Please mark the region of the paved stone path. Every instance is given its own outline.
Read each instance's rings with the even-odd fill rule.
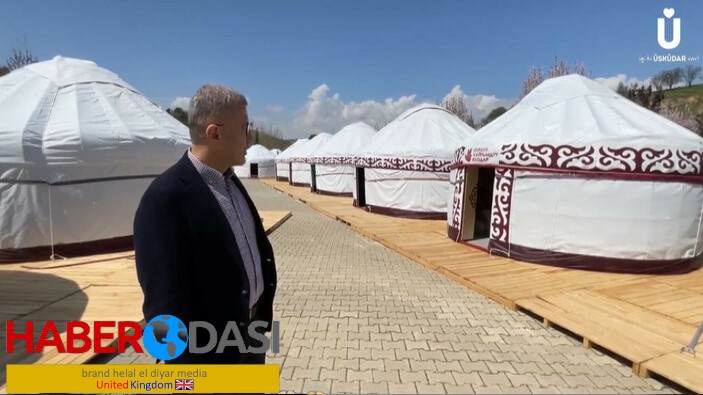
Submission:
[[[594,350],[582,348],[579,342],[556,330],[543,328],[540,323],[524,314],[511,311],[479,294],[355,233],[347,226],[324,216],[304,205],[255,181],[245,181],[246,185],[260,210],[291,210],[293,216],[271,235],[277,258],[280,285],[276,301],[276,316],[281,326],[281,353],[269,356],[268,362],[281,364],[281,392],[366,393],[406,394],[425,393],[679,393],[657,381],[635,377],[629,367]],[[129,352],[102,363],[153,363],[152,359]]]

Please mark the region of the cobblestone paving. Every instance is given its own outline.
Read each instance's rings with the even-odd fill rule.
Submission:
[[[260,210],[290,210],[293,216],[271,235],[277,258],[280,285],[275,307],[281,330],[281,353],[268,357],[268,362],[281,364],[281,392],[382,393],[404,394],[427,393],[624,393],[680,393],[654,379],[642,379],[633,375],[629,367],[595,350],[581,348],[580,342],[554,329],[545,329],[534,319],[524,314],[511,311],[483,296],[353,232],[348,226],[328,218],[280,193],[253,181],[245,181]],[[129,352],[100,363],[153,363],[152,359]]]

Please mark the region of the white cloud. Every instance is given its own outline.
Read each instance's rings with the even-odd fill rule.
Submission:
[[[267,114],[255,118],[257,122],[267,123],[280,130],[285,139],[304,138],[310,135],[324,132],[333,134],[348,124],[356,122],[364,122],[377,129],[384,126],[408,109],[425,102],[434,102],[438,100],[419,100],[416,94],[407,95],[396,98],[388,98],[382,101],[368,100],[357,102],[344,102],[339,93],[332,93],[330,87],[326,84],[322,84],[311,91],[304,106],[294,114],[286,114],[285,110],[275,106],[267,106]],[[514,104],[514,99],[502,99],[492,95],[466,95],[458,84],[440,102],[454,94],[460,94],[464,96],[464,100],[477,122],[487,115],[491,110],[501,106],[508,108]]]
[[[620,82],[627,86],[637,83],[639,85],[647,85],[651,83],[651,78],[647,78],[646,80],[640,80],[635,77],[629,77],[624,74],[620,74],[610,77],[599,77],[594,79],[599,82],[600,82],[611,89],[616,90]]]
[[[170,106],[173,110],[177,107],[181,107],[183,110],[188,111],[190,101],[190,97],[177,97],[177,98],[173,100]]]
[[[273,126],[278,128],[285,138],[303,138],[310,135],[324,132],[333,134],[348,124],[356,122],[365,122],[375,128],[381,127],[389,122],[406,110],[418,104],[415,95],[405,96],[395,99],[389,98],[382,102],[371,100],[359,102],[344,102],[339,93],[330,94],[330,89],[328,85],[322,84],[311,91],[304,106],[293,115],[285,119],[272,120]],[[284,111],[271,111],[273,106],[269,106],[268,112],[281,115]],[[256,119],[261,120],[262,116]]]
[[[479,122],[494,109],[502,106],[508,109],[515,103],[515,99],[503,99],[499,98],[494,95],[467,95],[462,89],[460,85],[456,85],[442,100],[443,102],[454,96],[461,96],[468,109],[473,116],[475,122]]]
[[[272,105],[268,105],[267,107],[267,111],[270,113],[275,113],[273,114],[281,113],[283,110],[283,108],[279,106]]]

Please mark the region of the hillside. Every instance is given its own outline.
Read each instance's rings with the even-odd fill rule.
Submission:
[[[689,111],[692,115],[703,114],[703,83],[689,87],[681,87],[663,91],[664,95],[664,99],[662,105],[666,107],[676,107],[684,104],[688,107]]]
[[[284,140],[274,133],[271,133],[264,131],[256,129],[252,131],[252,144],[260,144],[264,146],[269,149],[273,149],[276,148],[281,150],[285,150],[290,144],[288,140]]]

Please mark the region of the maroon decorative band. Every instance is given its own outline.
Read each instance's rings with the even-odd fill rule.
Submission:
[[[595,256],[591,256],[530,248],[491,238],[489,242],[489,249],[494,255],[498,255],[521,261],[551,266],[593,271],[617,273],[648,274],[682,274],[690,272],[703,266],[703,258],[686,258],[670,260],[641,260]]]
[[[100,254],[113,253],[129,251],[133,249],[133,235],[107,239],[75,243],[59,244],[54,246],[54,254],[72,258]],[[0,263],[13,263],[39,261],[49,260],[52,253],[51,245],[43,246],[14,249],[6,249],[0,250]]]
[[[470,148],[465,150],[461,158],[453,163],[460,167],[468,165],[479,165],[498,155],[498,165],[510,167],[541,168],[568,171],[580,171],[611,172],[645,174],[660,174],[703,175],[703,151],[699,150],[664,149],[621,147],[620,148],[584,146],[515,143],[503,145],[500,154],[490,153],[482,148]]]
[[[446,160],[429,158],[423,159],[402,158],[396,157],[392,158],[380,157],[367,157],[358,157],[356,165],[358,167],[384,169],[414,171],[437,172],[442,172],[449,173],[452,162],[451,160]]]

